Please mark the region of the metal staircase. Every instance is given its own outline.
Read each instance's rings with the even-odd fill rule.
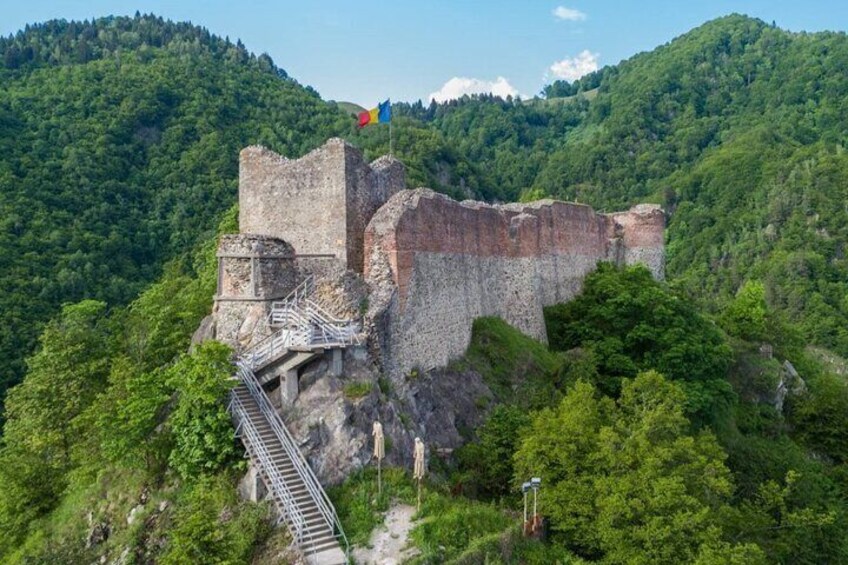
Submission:
[[[348,543],[334,507],[253,373],[244,363],[238,362],[238,377],[241,382],[231,392],[229,409],[236,425],[236,433],[242,440],[249,456],[256,467],[278,511],[278,522],[285,523],[293,539],[311,565],[340,565],[348,563]]]
[[[274,331],[242,355],[242,358],[253,371],[258,371],[277,360],[290,351],[312,351],[342,348],[358,342],[359,325],[353,320],[343,320],[335,318],[314,299],[315,285],[311,275],[282,301],[272,303],[271,311],[268,317],[268,325]]]
[[[296,367],[298,363],[305,363],[326,350],[345,347],[357,342],[358,325],[353,321],[336,319],[314,300],[314,280],[310,276],[283,301],[273,303],[268,322],[274,332],[242,355],[237,362],[237,377],[240,382],[231,392],[229,409],[236,426],[236,431],[276,506],[280,522],[285,523],[295,542],[311,565],[338,565],[348,563],[348,543],[333,506],[268,397],[256,372],[273,363],[280,361]]]

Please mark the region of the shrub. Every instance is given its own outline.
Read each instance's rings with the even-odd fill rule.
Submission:
[[[184,356],[166,372],[171,387],[179,391],[176,407],[168,420],[175,446],[169,457],[169,464],[184,478],[193,478],[204,473],[213,473],[222,468],[236,457],[233,426],[226,408],[227,395],[234,383],[230,378],[234,370],[230,362],[230,348],[217,342],[211,341],[200,345],[193,354]]]
[[[203,476],[188,488],[179,499],[173,521],[168,530],[168,543],[160,562],[164,565],[181,565],[187,563],[249,563],[255,548],[271,531],[267,506],[238,501],[234,481],[226,475]]]
[[[732,391],[725,378],[733,353],[718,328],[698,312],[690,301],[680,298],[654,279],[649,271],[642,265],[620,269],[603,262],[585,281],[583,292],[572,301],[544,309],[551,349],[566,351],[576,347],[588,348],[594,352],[600,375],[597,385],[604,392],[616,396],[620,389],[622,378],[633,377],[640,371],[656,370],[669,378],[682,381],[688,396],[688,413],[707,418],[715,403],[732,401]]]
[[[361,398],[369,394],[373,388],[373,384],[370,382],[354,382],[344,385],[344,394],[347,399],[356,399]]]

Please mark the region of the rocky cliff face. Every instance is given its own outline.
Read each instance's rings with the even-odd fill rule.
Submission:
[[[301,440],[300,448],[323,483],[339,483],[353,471],[372,463],[373,443],[371,435],[373,422],[378,420],[383,424],[386,441],[386,465],[411,467],[414,437],[421,437],[427,447],[428,457],[449,453],[470,439],[464,435],[482,423],[485,415],[478,407],[493,397],[478,374],[468,371],[458,373],[445,369],[413,376],[397,385],[380,376],[364,348],[351,348],[345,351],[343,375],[337,377],[331,376],[326,361],[312,364],[301,377],[301,391],[295,406],[282,414],[293,436]]]

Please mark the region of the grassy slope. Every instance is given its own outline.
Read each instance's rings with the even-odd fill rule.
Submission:
[[[498,402],[515,403],[524,403],[528,405],[538,405],[537,398],[551,393],[551,388],[563,363],[562,356],[552,352],[543,344],[526,336],[499,318],[485,317],[474,321],[470,345],[463,359],[456,362],[458,366],[470,368],[481,374],[485,382],[493,392]]]

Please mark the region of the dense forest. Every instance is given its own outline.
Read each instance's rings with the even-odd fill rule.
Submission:
[[[77,23],[61,21],[32,26],[0,43],[0,171],[0,353],[5,361],[0,370],[0,396],[24,374],[23,358],[31,351],[44,323],[66,303],[88,298],[101,300],[112,306],[126,304],[161,273],[163,264],[213,235],[220,215],[236,200],[238,150],[258,142],[290,157],[300,156],[336,134],[356,138],[353,120],[290,78],[267,57],[250,55],[241,44],[223,40],[198,27],[139,16]],[[413,181],[438,187],[450,183],[450,167],[460,161],[437,133],[412,124],[397,141],[398,152],[409,164]],[[374,145],[379,139],[372,134],[357,138],[363,146]]]
[[[457,197],[509,202],[551,196],[584,202],[607,211],[646,201],[661,203],[669,214],[667,282],[654,282],[645,269],[598,268],[577,300],[546,310],[550,346],[531,341],[497,319],[477,320],[468,352],[454,367],[479,372],[496,397],[473,441],[435,471],[412,539],[422,562],[581,563],[836,563],[848,561],[848,390],[844,357],[848,355],[848,155],[848,37],[841,33],[796,34],[735,14],[705,24],[665,45],[570,83],[556,82],[531,101],[478,95],[442,104],[395,103],[396,155],[407,164],[410,184],[430,186]],[[187,352],[190,336],[211,305],[215,282],[214,248],[217,234],[235,231],[238,150],[256,142],[294,158],[339,135],[376,157],[389,149],[384,130],[356,130],[353,117],[290,77],[270,59],[196,26],[138,16],[34,25],[0,41],[0,350],[0,397],[5,399],[0,455],[0,562],[92,562],[104,556],[123,562],[264,562],[286,538],[268,527],[266,506],[238,502],[233,485],[243,465],[224,406],[231,371],[227,348],[211,344]],[[376,494],[369,473],[354,476],[332,494],[351,538],[362,544],[391,499],[413,497],[403,471],[389,471],[386,492]],[[528,543],[517,534],[508,510],[518,508],[515,485],[537,471],[546,480],[542,511],[551,519],[549,544]]]

